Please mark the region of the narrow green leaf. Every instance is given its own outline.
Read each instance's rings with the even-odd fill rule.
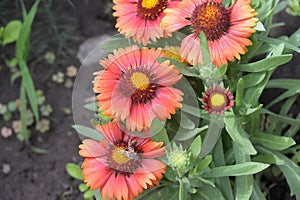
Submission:
[[[198,199],[205,200],[211,200],[215,199],[220,200],[225,200],[224,196],[222,194],[218,188],[210,186],[211,185],[205,184],[203,186],[199,188],[196,194],[192,195],[192,200],[200,200]]]
[[[215,183],[216,185],[220,190],[225,198],[226,199],[233,199],[233,194],[230,182],[229,177],[216,177],[215,180],[216,180]],[[215,146],[212,157],[213,159],[213,165],[216,167],[221,166],[225,166],[224,150],[223,149],[222,139],[220,136],[219,140]]]
[[[253,189],[252,194],[250,198],[250,200],[266,200],[266,199],[259,187],[256,181],[254,181],[253,184]]]
[[[97,190],[93,190],[94,196],[96,199],[97,200],[102,200],[102,198],[100,194],[100,190],[99,189]]]
[[[300,85],[300,80],[296,79],[273,79],[271,80],[267,83],[266,88],[275,88],[288,89],[296,87]]]
[[[274,151],[268,150],[264,148],[260,148],[263,152],[276,155],[277,156],[284,161],[284,165],[278,165],[279,168],[283,173],[288,183],[289,187],[291,191],[291,196],[296,194],[296,198],[299,199],[300,199],[300,191],[299,187],[300,183],[300,167],[298,166],[291,160],[284,155],[276,151]]]
[[[276,119],[274,120],[284,122],[288,124],[300,126],[300,120],[291,118],[289,117],[276,114],[270,111],[265,109],[261,109],[261,113],[263,114],[267,114],[273,117],[273,119]]]
[[[200,128],[196,128],[193,130],[182,130],[177,132],[175,137],[174,139],[182,141],[188,140],[189,139],[204,131],[208,129],[208,125],[206,125]]]
[[[266,31],[265,27],[264,26],[261,21],[259,21],[255,24],[257,25],[254,27],[255,30],[260,31]]]
[[[179,200],[187,200],[188,198],[188,192],[190,188],[190,183],[188,178],[184,177],[185,178],[179,179],[180,186],[179,191]]]
[[[168,145],[170,142],[168,136],[167,131],[165,127],[163,127],[158,133],[153,136],[152,135],[152,139],[153,141],[162,142],[164,143],[164,146]]]
[[[233,141],[245,154],[254,155],[257,153],[255,149],[249,139],[246,132],[243,130],[240,124],[236,119],[234,114],[231,110],[231,112],[228,112],[224,115],[226,116],[225,119],[226,129]]]
[[[23,24],[21,28],[19,36],[16,43],[16,57],[17,57],[19,61],[24,60],[26,62],[29,51],[29,41],[31,29],[31,26],[38,8],[38,7],[40,0],[36,0],[34,4],[28,14],[28,15],[25,16]]]
[[[192,156],[194,160],[199,156],[201,149],[202,139],[201,141],[201,137],[200,135],[196,137],[193,141],[188,150],[190,153],[191,151]]]
[[[88,127],[81,125],[73,125],[72,128],[73,128],[81,135],[86,137],[91,138],[97,141],[101,141],[103,139],[103,135],[101,133],[96,130],[89,127]]]
[[[181,127],[186,129],[191,130],[195,129],[195,125],[193,121],[188,118],[187,115],[185,115],[182,111],[179,115],[178,111],[174,116],[173,114],[173,119],[174,119],[178,122]]]
[[[258,102],[258,100],[264,90],[264,89],[270,78],[272,74],[273,73],[268,71],[263,81],[257,85],[253,87],[249,88],[244,92],[244,96],[245,104],[247,104],[251,106],[256,106]]]
[[[284,164],[283,160],[276,156],[277,155],[265,154],[261,154],[252,158],[252,161],[257,162],[259,162],[269,164],[283,165]]]
[[[95,112],[97,109],[97,103],[95,102],[90,102],[92,103],[85,104],[84,107],[85,108],[88,110]]]
[[[169,60],[171,65],[175,65],[177,70],[180,70],[180,73],[186,76],[193,77],[199,77],[199,72],[195,67],[191,67],[187,66],[183,63],[178,61],[171,58],[165,57],[160,57],[156,59],[160,63],[166,62],[164,61]]]
[[[210,55],[210,51],[208,46],[208,42],[204,32],[202,30],[200,33],[200,44],[202,57],[202,61],[204,66],[210,66],[212,65],[212,61]]]
[[[38,105],[37,101],[34,84],[30,73],[28,69],[27,64],[22,60],[20,60],[19,63],[23,80],[24,86],[26,88],[26,92],[28,96],[29,102],[31,106],[33,112],[36,120],[38,123],[39,119]]]
[[[282,65],[288,62],[292,59],[292,54],[285,54],[285,55],[269,57],[262,60],[257,61],[252,63],[245,64],[241,64],[234,66],[237,69],[241,71],[248,72],[261,72],[266,71],[273,70],[277,67]]]
[[[249,88],[259,84],[263,81],[266,76],[266,72],[257,72],[255,73],[251,73],[244,76],[243,76],[245,88]]]
[[[206,155],[208,156],[204,157],[204,159],[200,161],[198,165],[194,168],[193,174],[198,175],[202,174],[207,167],[208,167],[212,160],[212,156],[210,155]]]
[[[251,195],[253,187],[253,176],[251,175],[246,175],[244,176],[237,176],[235,179],[235,199],[249,199]],[[237,145],[233,144],[234,155],[236,162],[236,164],[240,164],[245,163],[250,161],[250,156],[246,154],[237,147]]]
[[[122,37],[123,38],[114,38],[104,42],[100,47],[101,48],[109,52],[114,52],[114,50],[121,48],[125,48],[131,45],[132,45],[133,41],[131,39],[127,39]]]
[[[203,174],[202,176],[205,177],[216,177],[235,176],[241,176],[255,174],[269,167],[269,164],[266,164],[254,162],[246,162],[244,163],[232,165],[222,166],[213,168],[208,172]]]
[[[257,35],[258,40],[259,40],[266,43],[276,45],[280,45],[278,44],[284,43],[284,44],[286,48],[297,52],[300,53],[300,49],[296,46],[291,43],[290,43],[286,41],[274,38],[270,38],[265,36],[259,35]]]
[[[251,135],[251,139],[254,143],[258,143],[262,145],[271,149],[278,150],[282,150],[286,149],[295,144],[296,144],[294,140],[291,138],[290,137],[278,136],[270,134],[262,133],[258,133],[260,134],[253,134]]]
[[[208,154],[209,154],[212,149],[213,149],[219,138],[223,128],[223,121],[220,120],[213,116],[210,122],[209,127],[205,136],[202,144],[202,148],[200,153],[200,157],[202,158]]]
[[[72,163],[68,163],[66,166],[66,170],[69,175],[74,178],[79,180],[83,180],[82,171],[82,169],[76,164]]]
[[[244,87],[245,87],[243,78],[240,78],[238,81],[236,92],[235,101],[236,101],[236,105],[238,108],[242,106],[243,102]]]
[[[26,103],[26,91],[24,83],[23,82],[25,81],[22,81],[20,92],[20,103],[21,101],[20,109],[21,127],[21,132],[20,134],[22,139],[26,141],[28,141],[30,136],[29,132],[27,128],[27,124],[26,109],[27,108]]]
[[[297,86],[292,88],[290,88],[290,89],[279,96],[267,105],[266,108],[269,108],[275,104],[285,99],[295,95],[296,94],[300,94],[300,85]]]

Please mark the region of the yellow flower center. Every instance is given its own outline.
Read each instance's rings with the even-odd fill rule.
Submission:
[[[215,107],[220,107],[224,105],[225,103],[226,105],[226,100],[223,94],[215,93],[217,94],[213,94],[211,97],[210,102],[211,100],[211,105]]]
[[[126,155],[125,150],[127,148],[123,147],[119,147],[115,148],[112,152],[112,159],[118,164],[124,164],[128,162],[129,160],[130,162],[130,158]]]
[[[197,37],[198,37],[201,31],[203,31],[209,41],[219,40],[221,36],[226,34],[228,32],[230,25],[230,13],[227,8],[224,7],[221,3],[211,2],[207,2],[196,6],[192,14],[191,21],[191,25]]]
[[[141,2],[142,7],[146,9],[150,9],[153,8],[159,4],[159,0],[142,0],[142,4]]]
[[[138,72],[134,72],[131,77],[131,81],[134,87],[140,90],[146,90],[148,88],[149,84],[150,84],[149,79],[144,73]]]

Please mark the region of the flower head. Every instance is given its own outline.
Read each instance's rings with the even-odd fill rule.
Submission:
[[[214,114],[223,114],[224,112],[225,111],[230,109],[234,104],[233,98],[234,98],[229,90],[226,90],[226,89],[219,86],[210,86],[203,94],[202,100],[204,105],[204,110],[208,112],[209,114],[213,113]]]
[[[160,27],[161,20],[165,14],[162,12],[167,8],[171,8],[176,7],[179,3],[179,1],[170,0],[113,0],[115,6],[112,8],[116,11],[112,14],[117,18],[117,22],[116,26],[121,34],[123,34],[126,38],[133,37],[133,40],[146,45],[150,39],[155,42],[157,38],[170,36],[171,34]]]
[[[180,5],[176,8],[169,8],[165,9],[166,16],[162,19],[161,27],[168,31],[173,32],[187,26],[191,27],[192,33],[183,39],[180,51],[182,57],[188,60],[191,64],[196,65],[202,62],[202,57],[199,38],[200,31],[203,31],[207,37],[212,61],[218,67],[223,64],[227,65],[229,60],[233,62],[234,58],[240,59],[240,54],[244,54],[247,50],[246,46],[252,45],[252,42],[248,38],[256,31],[252,28],[255,26],[258,19],[253,17],[257,14],[251,6],[251,0],[236,0],[228,9],[222,5],[222,0],[186,0],[180,2]]]
[[[118,200],[132,200],[145,189],[158,185],[163,173],[166,171],[166,165],[160,161],[155,158],[157,158],[164,155],[165,149],[162,142],[154,142],[149,138],[144,138],[133,136],[126,131],[122,131],[116,123],[109,123],[111,124],[100,125],[96,125],[96,128],[104,135],[105,139],[99,142],[89,139],[84,140],[80,147],[79,155],[86,157],[82,165],[82,171],[84,179],[88,186],[93,190],[100,188],[100,192],[103,199],[111,199],[115,198]]]
[[[104,111],[104,115],[110,116],[118,120],[126,120],[126,128],[133,131],[136,130],[141,131],[146,130],[150,127],[152,120],[156,117],[162,121],[167,118],[171,118],[171,114],[175,113],[177,108],[181,107],[180,100],[181,102],[183,93],[172,86],[179,81],[182,76],[179,73],[169,61],[160,64],[155,60],[159,57],[164,56],[161,50],[150,49],[146,48],[140,49],[136,46],[132,46],[125,49],[120,49],[113,54],[115,55],[110,55],[99,63],[106,69],[95,73],[97,75],[94,80],[94,92],[99,93],[96,98],[98,101],[99,111]]]

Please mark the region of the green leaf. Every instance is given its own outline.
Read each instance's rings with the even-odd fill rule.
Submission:
[[[68,163],[66,166],[66,170],[69,175],[74,178],[79,180],[83,180],[82,171],[82,169],[76,164],[72,163]]]
[[[156,135],[152,136],[152,140],[155,141],[159,142],[163,142],[164,146],[168,145],[170,142],[168,136],[167,131],[165,127],[163,127]]]
[[[182,128],[190,130],[194,130],[195,129],[195,125],[193,121],[191,120],[182,112],[180,114],[177,112],[174,116],[173,114],[173,119],[175,119],[179,124]]]
[[[279,66],[280,66],[288,62],[292,59],[292,54],[285,54],[285,55],[269,57],[262,60],[257,61],[252,63],[235,65],[234,67],[239,70],[241,71],[248,72],[260,72],[272,70]]]
[[[215,183],[218,187],[222,193],[226,200],[227,199],[233,199],[233,194],[230,182],[229,177],[218,177],[216,178],[215,179]],[[224,151],[223,149],[222,138],[219,138],[219,140],[215,146],[212,157],[213,159],[213,165],[216,167],[225,165]]]
[[[274,38],[270,38],[265,36],[259,35],[257,35],[258,40],[259,40],[266,43],[276,45],[280,45],[278,44],[284,43],[285,48],[295,51],[299,53],[300,53],[300,49],[296,46],[291,43],[290,43],[286,41]]]
[[[97,190],[93,190],[94,196],[96,199],[97,200],[102,200],[102,198],[100,194],[100,190],[99,189]]]
[[[266,88],[273,88],[288,89],[296,87],[300,85],[300,80],[296,79],[273,79],[271,80],[267,83]]]
[[[25,16],[23,24],[21,28],[19,36],[16,43],[16,56],[20,62],[22,60],[25,61],[26,61],[29,53],[29,43],[31,28],[32,23],[34,19],[35,15],[37,11],[40,0],[36,0],[29,13]]]
[[[180,186],[179,191],[179,200],[187,200],[188,198],[188,192],[190,188],[190,183],[188,178],[184,177],[185,178],[179,179]]]
[[[225,199],[219,189],[215,187],[213,187],[207,184],[204,184],[203,186],[199,188],[196,194],[192,195],[192,200],[200,200],[198,199],[205,200],[214,200],[212,199],[221,200],[225,200]]]
[[[204,157],[204,159],[200,161],[198,165],[194,168],[193,174],[198,175],[202,174],[207,167],[208,167],[212,160],[212,156],[210,155],[206,155],[208,156]]]
[[[254,181],[253,184],[253,190],[251,195],[250,200],[266,200],[266,199],[259,187],[256,181]]]
[[[22,22],[18,20],[13,20],[9,22],[5,27],[2,34],[3,41],[2,42],[3,46],[10,43],[15,42],[19,36],[20,31],[22,26]]]
[[[177,132],[177,133],[174,139],[182,141],[188,140],[189,139],[206,130],[207,128],[208,130],[208,125],[206,125],[200,128],[196,128],[193,130],[185,130]]]
[[[300,85],[297,86],[292,88],[290,88],[290,89],[279,96],[267,105],[266,108],[268,108],[277,103],[285,99],[295,95],[296,94],[300,94]]]
[[[122,37],[123,38],[117,38],[109,39],[109,40],[104,42],[100,47],[101,48],[109,52],[114,52],[114,50],[121,48],[125,48],[132,45],[133,41],[131,39],[127,39]]]
[[[94,192],[90,190],[89,190],[85,192],[84,193],[83,195],[84,199],[88,199],[94,197]]]
[[[23,80],[22,81],[26,90],[26,91],[29,101],[30,104],[35,117],[35,119],[38,123],[39,119],[38,105],[37,101],[34,84],[31,76],[26,63],[25,64],[24,60],[20,60],[19,63]]]
[[[97,109],[97,103],[95,102],[90,102],[92,103],[85,104],[84,107],[85,108],[88,110],[95,112]]]
[[[269,164],[266,164],[254,162],[246,162],[244,163],[232,165],[222,166],[213,168],[208,172],[203,174],[202,176],[205,177],[216,177],[235,176],[241,176],[255,174],[269,167]]]
[[[190,153],[191,151],[192,156],[194,160],[199,156],[201,149],[201,144],[202,142],[201,137],[200,135],[196,137],[193,141],[188,150]]]
[[[276,114],[270,111],[265,109],[261,109],[261,113],[263,114],[267,114],[273,117],[274,120],[283,122],[288,124],[300,126],[300,120],[291,118],[289,117]]]
[[[254,27],[255,30],[260,31],[266,31],[265,27],[264,26],[261,21],[259,21],[255,24],[257,25]]]
[[[268,149],[263,148],[259,149],[266,153],[273,154],[279,157],[279,159],[282,159],[284,163],[284,165],[278,165],[279,168],[283,173],[288,183],[289,187],[291,191],[291,196],[296,194],[296,198],[299,199],[300,199],[300,192],[299,188],[300,182],[300,167],[298,166],[291,160],[282,154],[276,151],[266,150]]]
[[[257,162],[259,162],[269,164],[283,165],[284,164],[283,160],[276,156],[277,155],[265,154],[261,154],[252,158],[252,161]]]
[[[81,135],[86,137],[91,138],[97,141],[101,141],[103,139],[103,135],[99,132],[96,130],[86,126],[80,125],[73,125],[72,128],[73,128]]]
[[[263,91],[271,76],[272,72],[267,71],[266,75],[264,79],[264,80],[257,85],[253,87],[249,88],[244,92],[244,97],[245,103],[247,106],[247,104],[251,106],[256,106],[258,102],[257,102]]]
[[[225,115],[225,119],[226,129],[228,133],[232,139],[235,144],[246,154],[250,155],[254,155],[257,153],[255,149],[249,139],[246,132],[242,129],[241,125],[237,120],[235,117],[234,113],[232,111],[230,112],[226,112]]]
[[[86,192],[84,191],[88,190],[88,188],[85,183],[81,183],[79,186],[80,193],[81,192]]]
[[[157,60],[159,63],[162,63],[166,61],[167,60],[169,60],[171,65],[175,65],[177,70],[179,70],[181,74],[186,75],[184,76],[195,77],[199,77],[199,75],[200,75],[198,70],[194,67],[187,66],[183,63],[171,58],[165,57],[161,57],[157,58]]]
[[[218,140],[222,131],[224,124],[223,126],[223,121],[222,121],[218,119],[214,116],[212,114],[212,118],[210,122],[208,130],[202,144],[202,148],[201,150],[200,157],[202,158],[208,154],[214,147]]]
[[[235,179],[235,199],[249,199],[251,195],[253,187],[253,176],[251,175],[246,175],[244,176],[237,176]],[[235,161],[236,159],[236,164],[240,164],[251,161],[250,160],[250,156],[246,154],[237,147],[237,145],[233,144],[234,153]]]
[[[243,103],[243,99],[244,87],[245,87],[243,78],[240,78],[238,81],[236,92],[236,98],[235,96],[236,105],[237,107],[241,107]]]
[[[204,32],[202,30],[200,33],[200,44],[202,57],[202,61],[204,66],[210,66],[212,65],[212,61],[210,56],[210,52],[207,39]]]
[[[30,136],[29,132],[27,128],[27,124],[26,109],[27,109],[26,102],[26,91],[24,83],[24,80],[23,80],[21,85],[20,94],[20,103],[21,101],[20,109],[21,127],[21,133],[19,134],[21,139],[27,141],[28,141]]]
[[[270,149],[278,150],[282,150],[286,149],[295,144],[296,144],[294,140],[292,138],[288,137],[272,135],[270,134],[261,133],[257,134],[252,134],[251,139],[253,142],[258,143]]]

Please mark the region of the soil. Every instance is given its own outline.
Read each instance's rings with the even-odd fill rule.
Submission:
[[[33,39],[32,55],[29,60],[30,69],[36,88],[43,90],[46,97],[46,102],[52,105],[53,111],[50,118],[51,122],[51,131],[41,134],[32,129],[32,133],[31,144],[37,147],[49,150],[47,155],[34,153],[29,146],[20,141],[14,136],[5,139],[0,136],[0,145],[1,149],[0,160],[0,200],[82,200],[83,196],[77,189],[80,181],[75,180],[68,175],[65,169],[65,165],[70,162],[77,163],[83,161],[78,155],[78,146],[81,142],[76,132],[71,127],[74,123],[72,115],[63,112],[64,107],[71,109],[72,105],[72,88],[67,88],[62,84],[57,84],[52,81],[52,75],[58,71],[66,72],[66,66],[73,65],[79,67],[80,63],[76,58],[76,53],[81,42],[86,38],[114,31],[114,20],[111,14],[110,0],[72,0],[74,8],[66,1],[45,1],[41,1],[40,8],[34,22],[32,37]],[[12,86],[9,84],[10,72],[7,67],[2,67],[0,71],[0,102],[5,103],[18,98],[19,94],[20,81],[18,81]],[[284,70],[275,73],[273,77],[300,78],[300,74],[296,70],[296,66],[299,65],[299,54],[293,63],[280,68]],[[269,198],[275,200],[289,197],[289,192],[285,182],[281,182],[271,190]],[[8,7],[13,9],[6,16],[8,20],[13,19],[20,18],[21,11],[20,7],[15,8],[15,1],[7,1]],[[43,59],[39,59],[48,51],[57,52],[57,63],[53,65],[48,63]],[[13,45],[10,45],[0,50],[0,54],[3,53],[8,56],[13,56]],[[267,102],[273,98],[271,91],[263,96],[263,101]],[[10,172],[5,174],[1,168],[7,164],[10,166]],[[3,119],[0,119],[0,127],[7,126],[11,127],[11,122],[5,123]],[[60,41],[55,40],[55,33],[64,36]],[[294,108],[295,112],[299,112],[300,101],[298,99],[296,107]],[[26,1],[27,9],[31,6],[33,1]],[[0,66],[4,64],[4,60],[0,60]],[[56,24],[56,32],[52,25]],[[5,20],[0,23],[6,24]],[[17,114],[14,118],[18,118]]]

